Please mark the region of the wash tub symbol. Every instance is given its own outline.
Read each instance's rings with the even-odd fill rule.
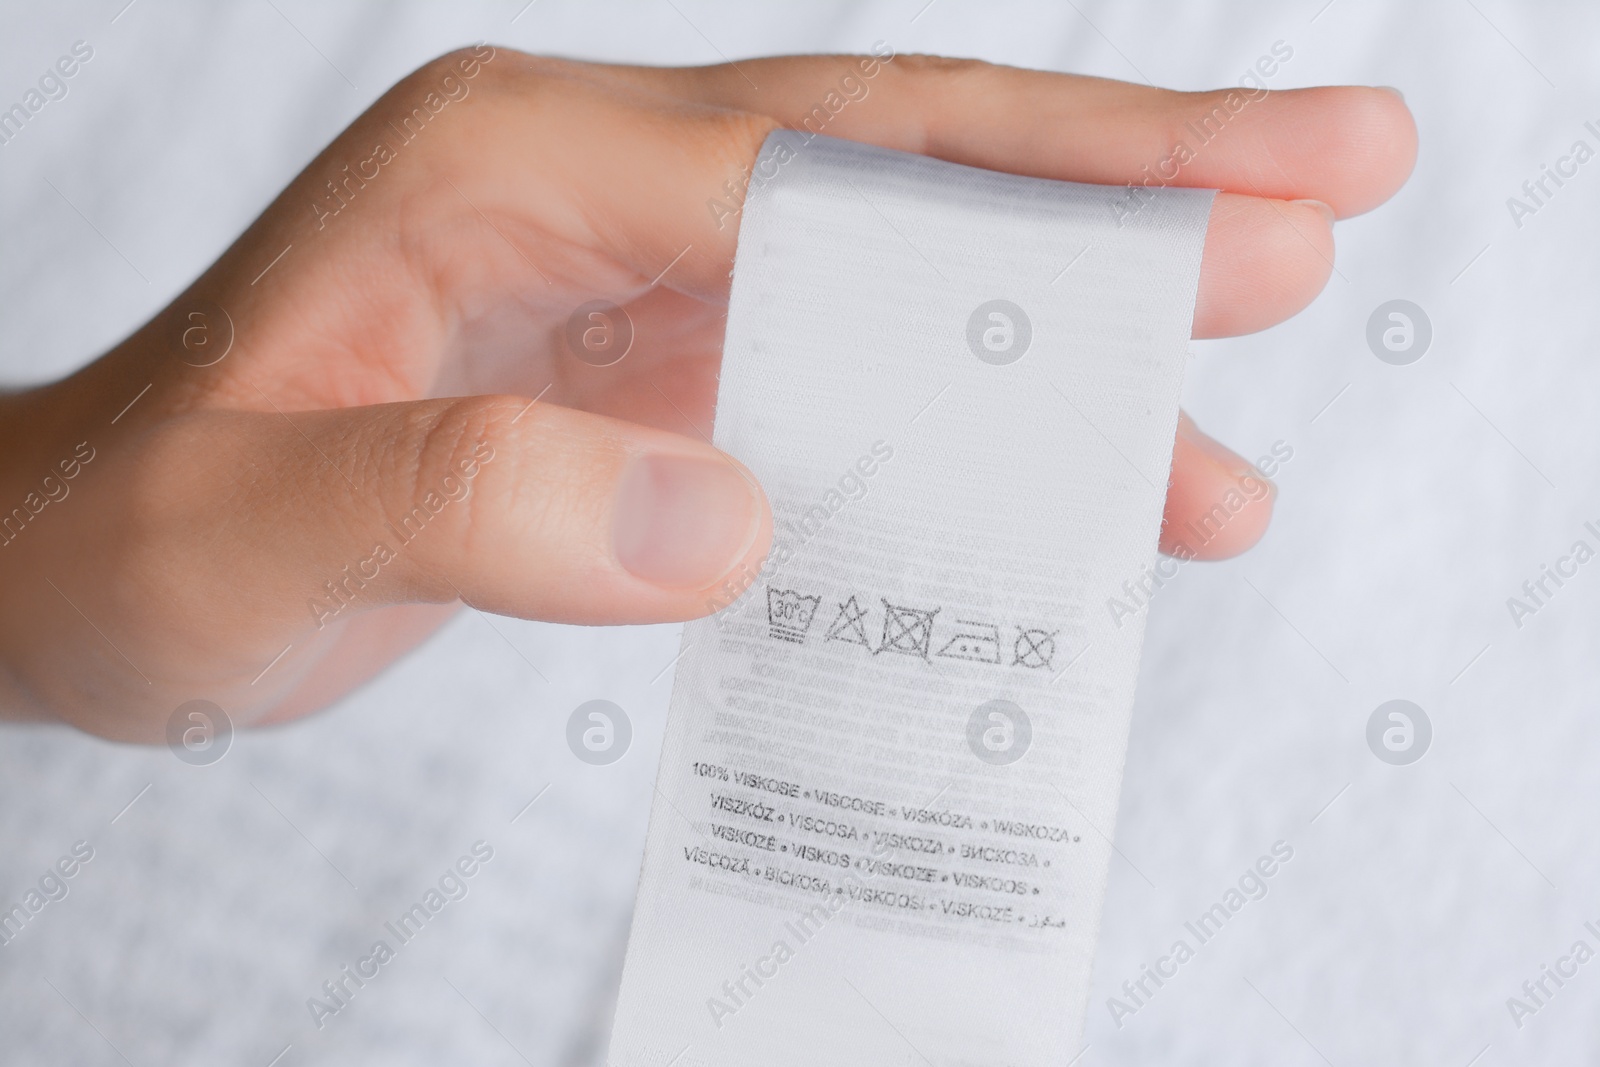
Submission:
[[[772,637],[802,645],[820,603],[820,596],[803,596],[792,590],[784,590],[767,587],[769,630]]]

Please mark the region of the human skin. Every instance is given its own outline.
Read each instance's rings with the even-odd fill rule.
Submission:
[[[786,57],[699,68],[605,67],[485,48],[448,54],[410,74],[338,137],[180,298],[111,351],[65,380],[0,398],[0,514],[66,488],[0,544],[0,717],[64,722],[118,741],[158,741],[178,704],[214,700],[240,725],[284,721],[327,706],[416,645],[464,602],[485,612],[578,624],[642,623],[696,618],[725,578],[755,572],[771,541],[771,516],[752,475],[708,442],[737,225],[720,225],[706,203],[739,185],[770,130],[797,124],[860,60],[845,56]],[[1331,87],[1259,94],[1172,182],[1215,189],[1192,331],[1197,338],[1247,334],[1291,317],[1318,294],[1333,266],[1332,220],[1373,209],[1401,186],[1415,161],[1415,127],[1399,95],[1379,88]],[[1208,113],[1223,97],[905,54],[879,64],[867,98],[834,116],[826,133],[996,170],[1102,184],[1143,181],[1142,167],[1169,155],[1182,123]],[[1209,510],[1251,467],[1181,419],[1162,537]],[[637,333],[626,359],[603,369],[574,359],[562,338],[574,308],[597,298],[623,306]],[[454,85],[450,101],[332,215],[327,184],[363,162],[427,94]],[[1218,559],[1244,551],[1265,531],[1273,497],[1249,502],[1197,556]],[[177,346],[186,322],[220,330],[214,307],[224,308],[234,336],[226,357],[207,367]],[[401,545],[389,524],[471,483],[469,493],[429,513],[425,531]],[[326,593],[351,567],[370,577],[341,605]],[[393,558],[370,562],[380,541]]]

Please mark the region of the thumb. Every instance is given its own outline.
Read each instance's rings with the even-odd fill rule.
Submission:
[[[318,630],[374,606],[457,599],[494,614],[588,624],[674,621],[705,615],[724,582],[755,573],[770,544],[772,526],[765,496],[749,471],[729,456],[697,440],[623,421],[514,397],[479,396],[322,411],[200,416],[242,420],[235,437],[248,465],[273,474],[253,479],[241,507],[231,509],[228,541],[246,540],[243,557],[258,561],[276,608]]]
[[[752,474],[731,457],[690,438],[606,417],[515,398],[474,396],[323,413],[298,428],[330,458],[319,466],[346,515],[326,525],[323,545],[307,563],[345,573],[346,556],[384,544],[395,558],[376,570],[385,579],[371,595],[389,603],[456,598],[493,613],[561,622],[634,623],[681,620],[706,614],[709,596],[738,572],[754,573],[771,542],[771,520],[764,495]],[[373,546],[342,536],[347,529],[372,530]],[[357,478],[329,483],[365,471],[370,496]]]

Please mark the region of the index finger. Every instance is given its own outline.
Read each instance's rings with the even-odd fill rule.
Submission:
[[[791,56],[693,68],[599,67],[637,86],[682,99],[768,115],[785,126],[914,152],[987,169],[1086,183],[1182,185],[1282,200],[1313,199],[1329,204],[1340,218],[1371,210],[1396,192],[1410,174],[1416,158],[1416,125],[1398,92],[1383,88],[1347,86],[1272,91],[1240,87],[1203,92],[1179,92],[1099,78],[1013,68],[976,61],[891,53],[885,56]]]

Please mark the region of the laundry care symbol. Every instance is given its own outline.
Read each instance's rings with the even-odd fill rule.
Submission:
[[[1052,659],[1055,653],[1055,636],[1058,631],[1048,631],[1018,627],[1018,636],[1014,644],[1014,655],[1013,664],[1036,669],[1048,669],[1052,667]]]
[[[935,655],[940,657],[998,664],[1002,662],[999,629],[994,624],[964,620],[956,620],[957,633],[946,642]]]
[[[870,648],[863,621],[867,613],[865,608],[860,607],[853,594],[848,600],[840,605],[839,613],[827,631],[825,640],[846,642]]]
[[[857,645],[877,655],[887,652],[914,657],[930,663],[934,657],[1005,666],[1005,645],[999,624],[969,619],[956,619],[941,628],[952,634],[935,639],[936,620],[943,607],[924,609],[894,603],[879,597],[884,612],[881,633],[874,647],[868,610],[854,593],[842,602],[834,601],[839,608],[824,632],[823,641]],[[821,604],[821,597],[768,586],[767,590],[769,633],[774,639],[803,645]],[[1052,669],[1059,631],[1015,626],[1016,636],[1011,642],[1010,666],[1041,670]]]
[[[769,631],[772,637],[801,645],[820,604],[820,596],[803,596],[792,590],[778,590],[768,586]]]
[[[927,659],[931,643],[934,618],[940,609],[922,610],[892,604],[885,599],[883,603],[885,610],[884,625],[881,642],[874,655],[889,651]]]

